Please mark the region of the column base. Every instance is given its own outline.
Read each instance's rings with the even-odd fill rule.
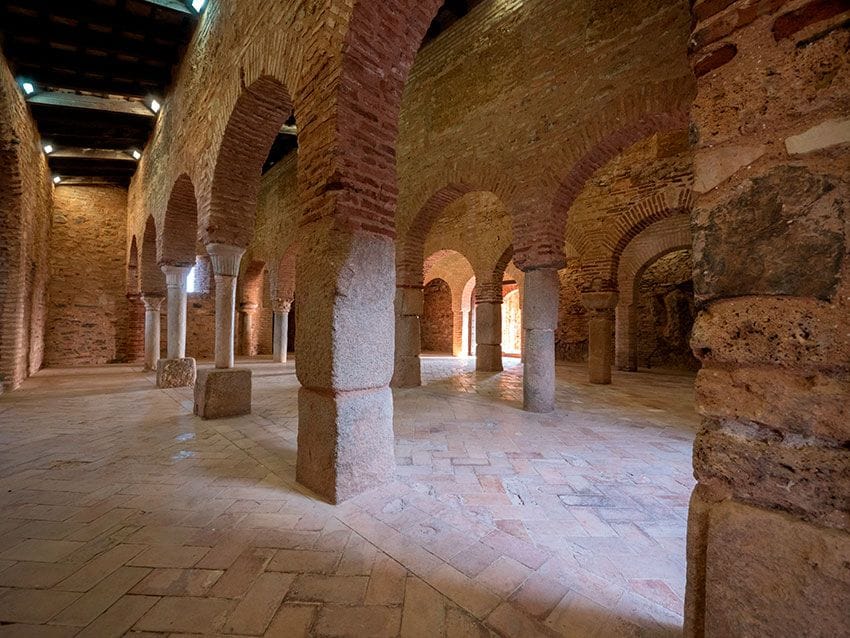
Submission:
[[[194,414],[204,419],[213,419],[251,414],[252,373],[250,369],[242,368],[209,368],[198,370],[194,393]]]
[[[398,388],[404,388],[417,387],[421,386],[421,363],[420,358],[417,354],[416,356],[397,356],[395,362],[395,368],[391,383],[391,387]]]
[[[185,387],[194,385],[196,378],[196,361],[192,358],[180,358],[178,359],[159,359],[157,366],[157,387],[163,389],[168,388]]]
[[[301,387],[299,391],[299,419],[296,476],[297,481],[333,503],[338,503],[391,480],[395,474],[392,391],[388,387],[335,393],[331,391],[317,391]]]
[[[502,361],[502,350],[501,345],[478,344],[476,351],[476,371],[493,372],[500,372],[503,370]]]

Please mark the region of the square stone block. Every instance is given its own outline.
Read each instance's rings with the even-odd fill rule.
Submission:
[[[157,388],[168,388],[185,387],[194,385],[196,378],[196,361],[192,358],[183,358],[179,359],[159,359],[157,366]]]
[[[194,394],[194,413],[204,419],[212,419],[250,414],[251,410],[252,375],[251,369],[239,368],[218,369],[218,367],[198,370]]]

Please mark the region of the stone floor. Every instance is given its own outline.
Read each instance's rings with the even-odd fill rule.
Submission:
[[[254,372],[254,414],[210,423],[193,417],[190,390],[155,390],[152,377],[127,366],[41,371],[18,392],[0,397],[0,636],[90,636],[216,634],[294,636],[672,636],[681,634],[686,514],[692,481],[690,455],[697,419],[693,411],[692,377],[654,372],[616,373],[612,387],[589,386],[583,366],[558,366],[558,413],[542,416],[521,412],[521,366],[507,358],[504,374],[474,373],[471,359],[423,358],[424,388],[396,391],[397,481],[336,507],[317,501],[293,482],[297,420],[295,365],[251,361]]]

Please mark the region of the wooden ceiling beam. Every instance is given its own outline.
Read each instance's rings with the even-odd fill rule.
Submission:
[[[138,100],[129,100],[105,98],[58,91],[43,91],[32,95],[27,98],[28,103],[50,106],[63,107],[96,111],[104,111],[144,117],[153,119],[155,116],[144,103]]]
[[[179,0],[140,0],[141,2],[189,15],[193,15],[193,12],[189,9],[187,5]]]
[[[135,159],[125,150],[73,147],[57,147],[49,156],[49,158],[94,160],[120,161],[123,162],[134,163]]]

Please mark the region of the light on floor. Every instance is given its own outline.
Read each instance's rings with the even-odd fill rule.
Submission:
[[[61,176],[55,175],[52,180],[54,184],[59,184],[62,180]]]
[[[54,147],[50,144],[45,144],[43,147],[44,152],[49,155],[50,154],[54,151]]]

